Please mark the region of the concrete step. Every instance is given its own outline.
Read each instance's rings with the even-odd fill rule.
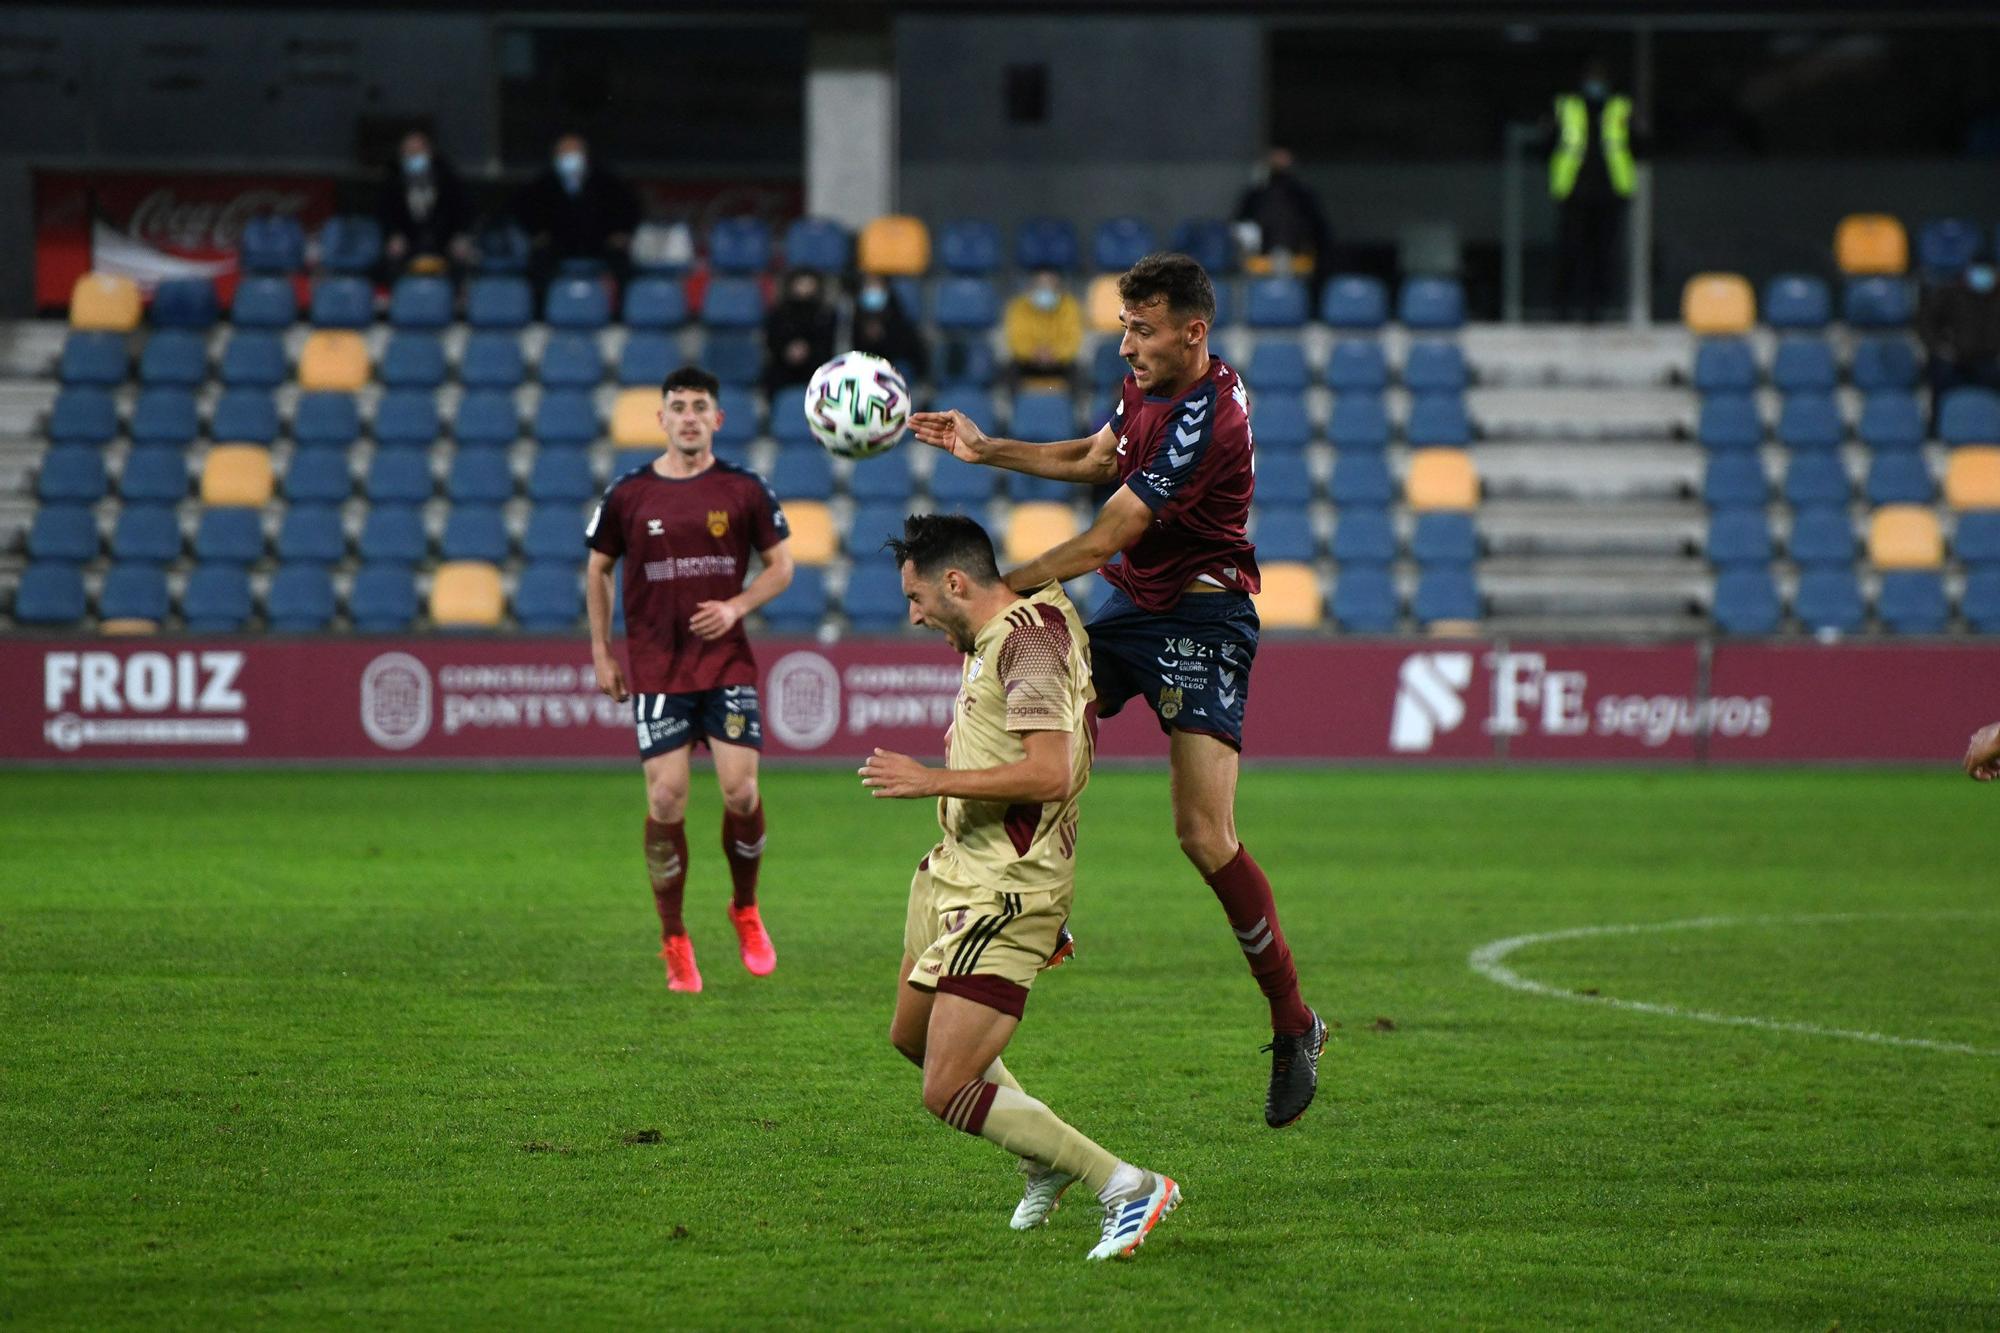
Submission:
[[[1631,441],[1667,439],[1691,435],[1697,422],[1698,402],[1690,390],[1653,387],[1561,387],[1477,387],[1467,392],[1467,411],[1483,435],[1522,440],[1571,441]]]
[[[1677,558],[1699,547],[1707,529],[1704,511],[1696,502],[1642,501],[1630,502],[1582,501],[1492,500],[1481,506],[1477,523],[1488,552],[1495,557],[1633,557]]]
[[[1641,445],[1585,444],[1559,447],[1513,440],[1481,443],[1472,451],[1487,498],[1556,501],[1603,500],[1624,501],[1684,499],[1699,492],[1705,460],[1702,450],[1696,445],[1656,441]]]

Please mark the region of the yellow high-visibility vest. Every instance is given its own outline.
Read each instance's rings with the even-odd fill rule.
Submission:
[[[1551,196],[1560,202],[1571,195],[1586,153],[1588,137],[1588,104],[1582,96],[1566,93],[1554,99],[1560,137],[1549,163]],[[1610,181],[1618,197],[1629,197],[1634,190],[1635,164],[1631,151],[1629,133],[1631,101],[1620,94],[1606,100],[1600,120],[1601,145]]]

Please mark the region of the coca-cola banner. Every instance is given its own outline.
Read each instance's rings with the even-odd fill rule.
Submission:
[[[1976,726],[2000,716],[2000,646],[1704,646],[1284,641],[1266,642],[1255,666],[1245,749],[1251,760],[1950,761]],[[633,760],[635,731],[628,709],[598,693],[586,645],[574,639],[276,639],[12,640],[0,646],[0,761],[210,760]],[[957,689],[959,659],[939,641],[913,638],[839,642],[761,640],[763,736],[767,758],[852,763],[878,746],[927,756],[939,753]],[[1102,726],[1099,753],[1117,759],[1162,759],[1166,745],[1150,712],[1136,703]]]
[[[179,173],[37,171],[34,175],[37,307],[66,306],[76,279],[92,269],[129,276],[148,288],[166,278],[204,277],[216,280],[225,300],[234,289],[237,245],[245,222],[266,213],[296,216],[309,234],[335,212],[335,185],[331,177]]]

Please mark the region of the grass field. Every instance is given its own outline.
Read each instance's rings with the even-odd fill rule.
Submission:
[[[769,773],[765,911],[781,956],[776,976],[752,980],[734,961],[712,785],[695,798],[689,915],[709,988],[698,998],[665,993],[640,857],[637,773],[0,773],[0,1322],[24,1326],[993,1327],[1996,1328],[2000,1296],[2000,793],[1937,772],[1252,771],[1238,811],[1243,835],[1272,875],[1311,1001],[1334,1020],[1318,1106],[1283,1133],[1261,1125],[1263,1008],[1212,898],[1174,850],[1162,773],[1102,772],[1086,798],[1076,965],[1043,979],[1008,1061],[1028,1089],[1113,1150],[1176,1175],[1187,1200],[1129,1265],[1085,1265],[1097,1213],[1076,1197],[1039,1233],[1007,1230],[1019,1183],[1002,1153],[926,1117],[915,1072],[885,1043],[908,872],[932,830],[925,806],[868,802],[845,773]],[[1505,965],[1562,990],[1762,1020],[1959,1044],[1972,1053],[1716,1023],[1506,990],[1467,965],[1479,945],[1522,934],[1722,916],[1762,921],[1529,943]]]

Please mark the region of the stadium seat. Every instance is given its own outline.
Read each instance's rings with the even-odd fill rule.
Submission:
[[[373,288],[366,279],[350,276],[329,276],[320,278],[313,284],[309,313],[310,322],[318,328],[357,330],[367,328],[373,321]]]
[[[558,277],[549,285],[545,299],[545,319],[551,328],[594,333],[610,322],[612,309],[610,292],[602,279],[575,277]]]
[[[130,365],[129,340],[125,334],[99,331],[73,331],[67,335],[58,362],[58,377],[65,386],[116,387],[124,382]]]
[[[213,506],[237,506],[262,507],[270,502],[274,488],[271,455],[268,449],[253,444],[218,444],[208,451],[203,464],[200,489],[203,503]]]
[[[1463,447],[1471,442],[1472,432],[1463,396],[1455,391],[1435,393],[1420,392],[1413,395],[1405,433],[1412,446],[1438,446]]]
[[[1798,453],[1788,463],[1783,488],[1786,501],[1795,507],[1847,504],[1851,494],[1851,482],[1842,460],[1833,453]]]
[[[357,401],[352,393],[303,393],[297,401],[290,433],[299,448],[325,448],[345,450],[359,439],[361,425]]]
[[[179,558],[184,543],[175,510],[169,505],[128,503],[122,508],[114,525],[111,540],[111,555],[114,561],[127,564],[169,565]]]
[[[146,342],[139,361],[139,379],[142,385],[190,388],[198,387],[205,382],[207,375],[206,336],[201,333],[185,330],[168,329],[156,332]]]
[[[435,331],[451,324],[454,310],[454,293],[448,280],[439,276],[407,275],[398,279],[392,289],[388,313],[389,324],[396,329]]]
[[[1777,438],[1788,448],[1795,451],[1829,451],[1837,449],[1845,438],[1845,431],[1836,402],[1830,393],[1797,393],[1785,397],[1776,428]]]
[[[1096,343],[1091,356],[1091,386],[1094,394],[1107,399],[1104,410],[1108,414],[1116,406],[1115,399],[1130,372],[1130,366],[1119,353],[1119,338],[1105,336]]]
[[[1879,453],[1871,459],[1864,483],[1864,494],[1872,505],[1914,504],[1932,504],[1937,496],[1937,483],[1925,459],[1917,451]]]
[[[514,481],[506,451],[500,448],[462,445],[454,452],[447,472],[446,495],[455,504],[476,503],[497,505],[513,498]]]
[[[706,369],[715,375],[724,387],[750,387],[759,383],[763,370],[764,343],[760,332],[753,329],[736,330],[714,330],[707,335],[701,360]],[[664,373],[652,382],[656,392],[660,381],[664,377]],[[669,366],[680,364],[677,360],[669,359]]]
[[[329,626],[336,612],[336,597],[329,570],[317,565],[285,565],[274,574],[265,601],[266,626],[272,633],[311,633],[323,630]]]
[[[1870,449],[1880,451],[1916,450],[1925,439],[1925,426],[1916,396],[1905,390],[1886,390],[1869,394],[1864,398],[1857,428],[1858,436]]]
[[[211,507],[203,510],[196,530],[193,548],[197,562],[249,566],[262,559],[265,544],[261,511],[253,508],[237,507]]]
[[[1802,508],[1795,513],[1787,548],[1790,558],[1801,567],[1830,566],[1845,569],[1852,565],[1858,544],[1847,510],[1843,505]]]
[[[533,502],[559,502],[576,505],[591,498],[596,492],[587,455],[579,449],[543,449],[534,454],[526,485],[526,495]]]
[[[948,272],[967,276],[988,277],[1001,265],[1001,243],[998,228],[983,220],[960,219],[945,223],[938,232],[936,243],[939,263]]]
[[[1328,437],[1335,446],[1343,451],[1356,449],[1379,451],[1387,447],[1390,436],[1390,427],[1385,399],[1379,394],[1362,392],[1344,392],[1336,395],[1328,425]]]
[[[169,595],[164,571],[156,566],[133,564],[116,564],[106,573],[99,596],[99,615],[101,620],[130,620],[151,622],[155,626],[166,619],[169,611]]]
[[[1077,535],[1081,528],[1074,509],[1067,504],[1043,501],[1017,504],[1010,515],[1002,544],[1006,560],[1014,566],[1027,563]]]
[[[200,430],[195,396],[188,390],[157,388],[141,391],[135,403],[128,429],[135,444],[141,447],[159,446],[180,449],[191,443]]]
[[[1015,265],[1022,270],[1052,269],[1067,273],[1078,267],[1079,247],[1074,227],[1067,220],[1043,217],[1025,219],[1015,231]]]
[[[1172,233],[1170,247],[1171,251],[1187,254],[1198,262],[1213,277],[1227,277],[1237,269],[1237,247],[1230,223],[1218,218],[1189,218],[1179,222]]]
[[[762,290],[757,279],[744,277],[719,277],[712,280],[708,288],[701,315],[703,323],[712,328],[741,329],[749,330],[761,328],[765,313]]]
[[[1278,390],[1258,391],[1251,401],[1251,420],[1253,439],[1258,447],[1272,451],[1301,449],[1315,437],[1304,394]]]
[[[142,307],[140,288],[131,278],[111,273],[89,272],[78,278],[73,284],[69,312],[69,324],[72,329],[127,333],[137,328],[141,321]]]
[[[656,276],[636,278],[626,289],[623,300],[623,321],[631,329],[658,330],[676,329],[687,323],[688,311],[684,288],[678,279]]]
[[[414,567],[428,557],[429,543],[420,508],[414,503],[378,503],[366,513],[358,539],[358,552],[363,561],[372,564]]]
[[[1259,619],[1264,629],[1303,629],[1316,627],[1323,623],[1325,616],[1324,595],[1313,567],[1308,563],[1277,560],[1260,566],[1260,589],[1252,598]]]
[[[1710,508],[1723,508],[1765,504],[1769,496],[1769,482],[1760,459],[1754,452],[1715,454],[1706,463],[1702,497]]]
[[[1755,400],[1748,394],[1717,393],[1704,398],[1700,406],[1697,431],[1699,441],[1705,448],[1715,451],[1755,450],[1763,443],[1764,431]]]
[[[507,558],[510,545],[503,516],[497,504],[457,503],[449,513],[440,540],[440,556],[445,561],[483,561],[498,564]]]
[[[371,503],[377,505],[417,505],[429,499],[435,489],[428,454],[410,450],[388,450],[377,452],[370,462],[365,481],[366,494]]]
[[[930,242],[928,230],[920,218],[891,215],[873,219],[862,228],[857,245],[858,267],[862,273],[892,276],[920,276],[928,270],[930,261]]]
[[[1140,218],[1125,216],[1108,219],[1098,225],[1093,235],[1092,252],[1094,266],[1100,272],[1121,273],[1158,248],[1151,227]]]
[[[1852,275],[1900,275],[1908,269],[1908,239],[1902,224],[1895,217],[1883,214],[1852,214],[1843,218],[1835,229],[1835,260],[1842,273]]]
[[[1105,334],[1118,334],[1122,332],[1120,321],[1122,299],[1118,293],[1118,280],[1116,275],[1103,274],[1091,279],[1085,291],[1084,310],[1086,327],[1093,332]]]
[[[814,437],[804,411],[805,391],[803,384],[779,389],[771,398],[769,427],[772,435],[781,446],[813,445]]]
[[[267,447],[276,441],[279,430],[277,403],[271,392],[258,389],[239,388],[226,390],[219,397],[210,421],[209,436],[214,440],[231,443],[253,443]]]
[[[299,271],[304,265],[306,240],[302,225],[296,217],[289,215],[266,214],[251,218],[244,224],[239,241],[239,265],[245,272],[260,274],[284,274]]]
[[[941,452],[935,457],[929,484],[929,492],[940,508],[949,511],[963,506],[984,504],[991,499],[995,485],[995,473],[993,469],[963,462]]]
[[[1959,609],[1972,631],[1981,634],[2000,634],[2000,569],[1985,568],[1971,572],[1966,579]]]
[[[807,217],[794,220],[787,229],[784,239],[785,262],[788,266],[811,269],[827,273],[841,273],[848,267],[853,244],[847,232],[839,223],[827,218]]]
[[[628,335],[620,352],[617,373],[618,383],[625,386],[651,385],[656,390],[669,372],[678,364],[679,352],[672,334],[661,332],[635,331]]]
[[[2000,393],[1982,388],[1957,388],[1945,392],[1938,414],[1938,435],[1948,445],[2000,444]]]
[[[942,329],[956,331],[986,331],[994,327],[999,317],[999,302],[991,282],[985,278],[953,276],[940,279],[935,286],[935,323]]]
[[[1868,536],[1868,558],[1879,570],[1938,569],[1944,562],[1944,545],[1941,527],[1934,512],[1927,507],[1907,504],[1894,504],[1877,509],[1871,517]]]
[[[1683,323],[1697,335],[1739,335],[1749,332],[1756,322],[1755,298],[1749,283],[1738,274],[1712,272],[1699,274],[1689,280],[1683,289],[1682,311]]]
[[[1419,393],[1443,392],[1458,395],[1468,386],[1469,375],[1462,349],[1455,340],[1421,339],[1411,342],[1406,354],[1402,374],[1403,381],[1410,390]]]
[[[631,448],[615,450],[608,475],[614,482],[631,472],[649,469],[661,451],[657,448]]]
[[[717,406],[722,419],[712,442],[719,449],[741,449],[757,437],[761,429],[761,395],[751,389],[725,385],[719,394]]]
[[[525,379],[525,367],[518,334],[510,331],[483,330],[473,332],[468,339],[459,366],[459,378],[468,388],[512,390]]]
[[[153,503],[176,504],[186,498],[189,486],[186,458],[178,448],[137,448],[127,456],[119,478],[119,491],[122,499],[129,503]]]
[[[108,391],[92,387],[67,387],[59,391],[52,406],[45,433],[56,446],[82,446],[97,447],[107,444],[118,435],[119,423],[115,400]]]
[[[525,278],[512,275],[489,275],[474,278],[467,286],[466,320],[473,328],[517,330],[529,323],[534,313],[534,292]]]
[[[353,492],[353,478],[347,457],[329,450],[294,453],[286,471],[283,489],[287,500],[291,505],[310,504],[335,505],[345,501]]]
[[[362,334],[351,330],[317,330],[307,338],[300,355],[297,379],[301,388],[308,391],[357,392],[367,385],[370,375],[367,347]]]
[[[574,450],[594,442],[599,436],[599,423],[596,416],[594,396],[589,392],[578,390],[546,390],[540,396],[531,428],[535,442],[545,450]]]
[[[1982,239],[1979,228],[1963,218],[1937,218],[1926,221],[1918,230],[1916,240],[1917,263],[1929,279],[1936,280],[1954,277],[1977,257],[1982,247]]]
[[[1853,384],[1866,393],[1888,390],[1907,390],[1915,387],[1918,377],[1917,350],[1907,338],[1894,335],[1876,335],[1860,338],[1855,344],[1850,372]]]
[[[1876,614],[1888,632],[1899,635],[1942,635],[1948,628],[1950,612],[1943,580],[1936,571],[1905,571],[1884,573],[1876,602]]]
[[[1396,631],[1399,615],[1399,599],[1390,570],[1384,565],[1341,566],[1332,597],[1332,613],[1337,624],[1344,631],[1365,634],[1387,634]]]
[[[910,463],[920,455],[910,449],[903,449],[879,458],[859,461],[847,481],[848,494],[858,502],[892,502],[900,507],[907,501],[915,488]],[[900,533],[900,520],[896,528]]]
[[[882,543],[890,536],[902,536],[906,513],[910,507],[904,499],[865,502],[858,504],[848,524],[844,546],[852,556],[861,561],[883,558]]]
[[[796,568],[792,582],[775,598],[760,608],[758,614],[773,631],[788,633],[804,633],[816,630],[827,611],[828,600],[824,569],[801,565]]]
[[[273,276],[247,276],[239,282],[232,302],[231,321],[237,328],[283,329],[295,322],[298,314],[296,293],[289,279]]]
[[[1824,338],[1792,334],[1781,339],[1773,359],[1771,376],[1774,386],[1785,393],[1834,391],[1839,378],[1832,347]]]
[[[1397,317],[1399,322],[1411,329],[1456,330],[1464,324],[1464,296],[1462,287],[1456,279],[1443,277],[1417,277],[1405,280],[1398,295]]]
[[[356,574],[348,599],[348,612],[357,631],[364,633],[394,633],[406,631],[418,613],[418,602],[412,574],[406,567],[391,565],[366,565]]]
[[[276,550],[279,560],[286,564],[334,565],[340,562],[345,554],[346,543],[338,510],[330,503],[293,503],[286,511],[278,532]]]
[[[1914,298],[1909,284],[1899,277],[1857,277],[1848,279],[1843,291],[1843,316],[1847,323],[1857,328],[1899,328],[1909,325],[1914,313]]]
[[[1038,442],[1055,442],[1078,438],[1079,432],[1072,400],[1066,392],[1028,390],[1016,395],[1009,429],[1013,437]]]
[[[26,548],[30,560],[75,563],[85,563],[96,559],[100,546],[99,534],[92,512],[86,505],[70,503],[43,504],[36,512],[27,537]]]
[[[1321,320],[1336,329],[1353,330],[1376,330],[1387,322],[1388,304],[1386,286],[1377,279],[1356,275],[1338,275],[1328,279],[1322,294]]]
[[[1777,590],[1768,567],[1727,567],[1717,574],[1710,611],[1718,630],[1731,635],[1770,635],[1778,630],[1782,616],[1782,608]]]
[[[1315,489],[1307,460],[1301,452],[1275,452],[1261,454],[1256,461],[1254,479],[1254,502],[1259,506],[1303,508],[1312,500]]]
[[[1003,487],[1008,498],[1016,502],[1048,501],[1068,502],[1081,493],[1073,483],[1008,471],[1002,474]]]
[[[1762,508],[1742,508],[1717,511],[1710,516],[1705,548],[1707,560],[1720,569],[1744,566],[1766,567],[1772,558],[1773,542],[1768,522]]]
[[[783,500],[783,509],[791,531],[790,548],[795,561],[804,565],[823,566],[831,563],[839,552],[839,541],[835,522],[826,503],[819,500]]]
[[[1303,326],[1309,313],[1306,285],[1298,278],[1274,276],[1250,280],[1247,288],[1246,321],[1253,329],[1295,329]]]
[[[1422,569],[1412,604],[1412,613],[1420,624],[1431,626],[1441,622],[1479,621],[1482,615],[1481,600],[1475,577],[1469,568],[1460,566],[1438,566]]]
[[[1395,499],[1396,491],[1384,457],[1380,453],[1342,449],[1337,453],[1329,485],[1330,497],[1336,506],[1386,507]]]
[[[875,629],[897,627],[908,623],[909,605],[902,589],[900,572],[886,555],[856,565],[851,571],[842,599],[842,609],[858,627]],[[901,524],[896,530],[900,536]]]
[[[576,502],[553,501],[539,504],[530,512],[521,540],[522,555],[531,562],[561,561],[573,564],[583,558],[585,518]]]
[[[660,396],[658,389],[634,389],[622,390],[615,401],[611,424],[611,434],[614,444],[622,448],[646,446],[664,448],[668,442],[667,435],[659,420]]]
[[[532,633],[566,633],[575,626],[584,609],[577,563],[573,562],[528,564],[522,571],[514,595],[514,613],[521,630]]]
[[[1253,511],[1255,524],[1253,536],[1259,561],[1312,561],[1317,557],[1318,545],[1309,512],[1304,507],[1260,504]]]
[[[64,563],[36,562],[23,569],[16,591],[11,614],[18,624],[42,627],[61,627],[75,625],[87,614],[87,601],[82,572],[76,565]]]
[[[1948,457],[1945,481],[1945,501],[1953,510],[2000,510],[2000,445],[1963,446],[1953,450]]]
[[[191,572],[181,599],[181,612],[187,631],[191,633],[235,633],[243,630],[254,612],[253,600],[247,571],[240,564],[200,564]]]
[[[232,332],[224,350],[219,370],[222,383],[229,387],[275,388],[290,376],[290,367],[281,336],[268,331],[239,329]]]
[[[382,394],[370,429],[378,444],[387,449],[429,449],[443,432],[433,392],[422,389],[394,389]]]
[[[567,331],[552,334],[542,354],[538,368],[539,379],[545,388],[568,389],[592,389],[603,379],[604,365],[595,336],[591,334]]]
[[[794,444],[780,446],[768,478],[772,488],[781,499],[787,501],[799,499],[823,501],[831,498],[834,490],[833,470],[828,455],[815,444]]]
[[[1478,478],[1470,455],[1461,449],[1447,448],[1426,448],[1412,451],[1405,483],[1406,501],[1412,510],[1419,512],[1430,510],[1472,510],[1477,508],[1479,496]]]
[[[751,216],[719,218],[710,228],[707,239],[709,266],[717,273],[758,275],[770,266],[772,245],[769,229],[762,219]]]
[[[1332,557],[1344,570],[1351,565],[1392,565],[1397,557],[1398,543],[1392,519],[1387,509],[1356,506],[1347,506],[1339,511],[1331,545]]]
[[[1260,337],[1249,359],[1245,375],[1246,384],[1258,391],[1276,390],[1301,393],[1311,387],[1312,379],[1303,345],[1294,338]]]
[[[1765,285],[1763,300],[1764,323],[1776,329],[1820,331],[1830,322],[1832,314],[1831,292],[1824,280],[1812,275],[1788,274],[1774,277]]]
[[[148,317],[152,327],[203,330],[211,328],[220,318],[220,306],[214,281],[207,278],[165,279],[155,286]]]
[[[1759,375],[1754,352],[1746,339],[1734,336],[1702,338],[1698,345],[1693,374],[1694,387],[1704,395],[1722,394],[1750,394],[1759,384]]]
[[[1411,543],[1411,554],[1421,566],[1446,565],[1469,566],[1477,562],[1479,551],[1479,544],[1473,516],[1469,512],[1449,511],[1424,512],[1417,516]]]

